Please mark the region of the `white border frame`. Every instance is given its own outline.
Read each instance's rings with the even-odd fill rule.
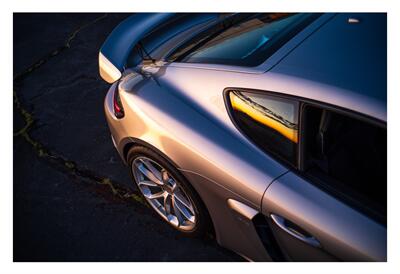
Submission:
[[[399,56],[400,46],[400,11],[395,0],[334,0],[330,1],[312,0],[250,0],[240,1],[216,0],[186,1],[173,0],[131,1],[125,0],[101,1],[85,1],[17,0],[12,2],[3,0],[0,19],[1,33],[1,79],[3,95],[2,106],[0,110],[0,116],[2,120],[1,149],[3,153],[1,159],[2,186],[0,193],[0,256],[2,273],[81,273],[113,273],[142,271],[143,273],[159,271],[164,272],[175,272],[185,268],[192,273],[204,273],[208,271],[218,271],[240,273],[247,271],[277,273],[287,272],[294,273],[336,273],[340,272],[367,273],[388,273],[399,271],[400,247],[400,225],[399,210],[400,180],[397,170],[397,159],[400,154],[399,146],[400,134],[399,120],[400,116],[400,68],[400,60]],[[12,126],[13,108],[11,104],[13,84],[12,60],[13,42],[13,12],[133,12],[135,11],[148,12],[152,11],[161,12],[171,11],[184,12],[203,12],[207,11],[222,12],[240,11],[244,12],[275,11],[308,12],[388,12],[388,18],[388,166],[388,263],[265,263],[251,264],[193,263],[189,264],[169,263],[154,263],[150,266],[142,263],[12,263],[12,199],[13,170],[12,166],[13,148]]]

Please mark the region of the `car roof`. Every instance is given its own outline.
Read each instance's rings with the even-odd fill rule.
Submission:
[[[274,66],[270,71],[335,87],[353,94],[365,97],[386,109],[387,92],[386,73],[387,68],[386,63],[387,44],[386,23],[386,15],[381,13],[367,14],[353,14],[345,13],[336,15],[306,39]]]
[[[258,89],[258,83],[266,84],[261,89],[283,93],[306,98],[334,105],[361,113],[381,121],[386,122],[386,15],[382,13],[352,13],[334,14],[330,13],[322,16],[292,39],[262,64],[256,67],[244,67],[209,64],[171,63],[172,66],[243,73],[243,78],[247,77],[244,75],[259,74],[260,81],[252,80],[247,87]]]

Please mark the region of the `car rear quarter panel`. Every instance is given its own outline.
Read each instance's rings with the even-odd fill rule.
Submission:
[[[245,139],[240,137],[240,133],[218,120],[213,115],[186,96],[181,96],[180,91],[152,77],[147,78],[136,74],[130,79],[126,77],[126,82],[122,81],[119,86],[120,94],[125,111],[125,117],[119,121],[123,127],[123,132],[127,133],[126,137],[133,137],[147,142],[169,157],[181,169],[195,172],[209,178],[241,196],[255,207],[259,208],[263,193],[270,182],[276,177],[286,171],[284,167],[258,149]],[[222,90],[218,98],[223,105]],[[133,87],[130,81],[138,82]],[[139,82],[136,77],[143,77]]]
[[[150,145],[169,158],[182,172],[186,176],[205,203],[212,218],[218,242],[223,246],[230,248],[252,260],[268,260],[269,258],[261,244],[254,228],[250,226],[250,220],[238,221],[237,214],[228,206],[227,199],[233,199],[259,211],[264,192],[272,180],[288,170],[264,153],[240,135],[236,129],[217,119],[213,115],[176,89],[152,77],[148,77],[135,73],[130,74],[119,85],[119,90],[126,117],[117,120],[112,113],[112,87],[105,101],[106,115],[113,136],[119,151],[123,155],[123,146],[128,142],[134,142],[138,139]],[[221,90],[210,100],[220,100],[219,105],[224,104]],[[219,111],[226,112],[225,107]]]

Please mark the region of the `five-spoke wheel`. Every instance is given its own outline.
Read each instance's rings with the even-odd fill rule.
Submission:
[[[207,232],[212,232],[212,224],[207,210],[203,202],[195,190],[179,169],[169,160],[156,151],[140,145],[136,145],[129,150],[127,156],[127,160],[132,178],[143,196],[154,211],[174,228],[188,236],[195,237],[203,236]]]
[[[143,195],[149,203],[155,210],[159,214],[172,225],[179,228],[181,230],[192,230],[196,223],[196,215],[194,207],[190,199],[178,181],[162,166],[149,158],[143,156],[139,156],[133,160],[131,166],[133,175],[138,186]]]

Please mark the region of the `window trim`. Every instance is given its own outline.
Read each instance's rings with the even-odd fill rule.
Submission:
[[[380,223],[386,225],[387,217],[364,203],[366,201],[361,197],[354,197],[339,190],[320,179],[316,178],[305,172],[304,165],[305,160],[304,149],[304,131],[305,127],[304,118],[305,107],[310,106],[320,108],[353,118],[387,130],[387,122],[375,118],[349,109],[315,100],[297,96],[290,95],[279,92],[247,88],[226,87],[223,91],[223,96],[226,108],[231,121],[235,127],[243,136],[264,153],[279,163],[286,167],[292,172],[301,178],[312,184],[321,190],[331,195],[345,204]],[[296,166],[279,156],[263,149],[253,141],[248,136],[239,126],[236,122],[233,116],[233,109],[230,103],[229,93],[233,91],[246,92],[250,93],[263,94],[272,97],[282,98],[288,100],[293,100],[299,103],[298,123],[299,141],[297,147],[297,161]]]

